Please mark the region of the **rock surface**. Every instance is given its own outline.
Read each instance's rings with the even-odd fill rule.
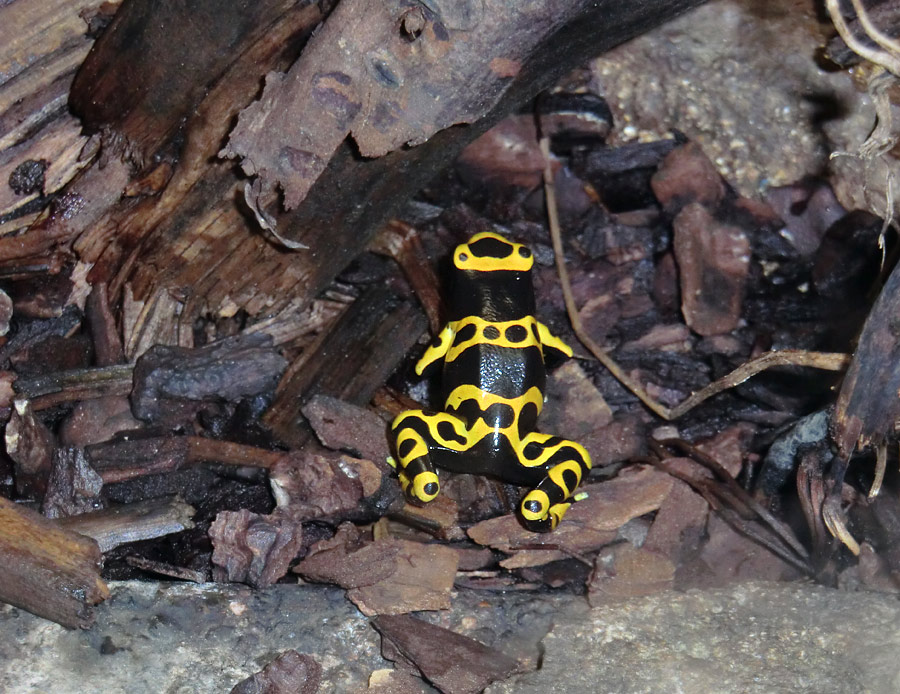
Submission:
[[[577,617],[559,622],[543,641],[545,649],[542,670],[512,678],[487,689],[487,694],[563,692],[606,692],[618,694],[661,694],[669,692],[715,692],[719,694],[807,693],[842,694],[853,692],[884,694],[900,691],[900,662],[896,655],[900,642],[900,604],[893,597],[876,594],[842,592],[804,584],[756,583],[707,591],[667,592],[611,606],[582,611]]]

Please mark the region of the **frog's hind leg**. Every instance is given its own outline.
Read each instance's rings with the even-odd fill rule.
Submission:
[[[447,413],[422,410],[406,410],[396,417],[391,427],[398,461],[398,476],[402,489],[410,500],[426,503],[434,499],[439,494],[440,486],[433,459],[438,454],[458,452],[469,447],[465,426],[461,419]]]
[[[558,437],[534,432],[527,435],[521,442],[520,461],[526,466],[543,468],[547,473],[534,488],[525,495],[520,506],[521,515],[526,529],[536,532],[548,532],[555,528],[571,505],[574,493],[591,468],[590,456],[581,444]]]

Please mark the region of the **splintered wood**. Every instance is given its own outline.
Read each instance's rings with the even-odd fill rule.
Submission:
[[[109,590],[100,576],[101,555],[99,548],[94,540],[62,528],[39,514],[0,497],[0,555],[4,560],[0,562],[0,600],[19,607],[68,627],[88,627],[93,621],[92,607],[109,596]]]

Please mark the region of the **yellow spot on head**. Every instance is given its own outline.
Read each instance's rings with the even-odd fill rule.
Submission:
[[[456,269],[482,272],[499,271],[519,271],[526,272],[532,269],[534,259],[533,254],[525,245],[509,241],[499,234],[492,232],[481,232],[471,237],[467,243],[461,244],[455,249],[453,259]]]

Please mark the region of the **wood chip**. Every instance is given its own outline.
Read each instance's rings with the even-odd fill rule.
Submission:
[[[301,654],[294,650],[287,650],[270,662],[259,672],[240,682],[232,688],[231,694],[317,694],[321,680],[322,668],[315,659],[308,655]]]
[[[588,601],[593,606],[656,593],[671,588],[674,580],[675,566],[671,560],[664,556],[643,548],[637,548],[628,543],[624,543],[603,551],[596,558],[595,567],[588,586]]]
[[[302,542],[302,529],[300,523],[278,512],[264,516],[243,509],[236,512],[224,511],[219,513],[210,528],[209,534],[214,546],[212,560],[215,565],[213,580],[243,582],[255,587],[269,586],[286,574],[290,563],[298,553]]]
[[[381,615],[372,620],[373,625],[406,659],[415,664],[425,678],[445,694],[477,694],[492,682],[508,677],[519,669],[516,661],[497,650],[465,636],[407,615],[397,616]]]
[[[428,545],[406,540],[384,539],[358,546],[358,538],[345,536],[344,541],[323,551],[312,554],[298,564],[293,570],[309,580],[337,583],[348,590],[348,597],[368,616],[379,614],[401,614],[412,611],[446,609],[450,608],[450,595],[459,560],[457,553],[449,547],[438,545]]]
[[[476,542],[515,555],[500,564],[506,568],[516,568],[539,565],[597,549],[617,539],[617,529],[632,519],[658,509],[672,487],[673,479],[664,473],[649,467],[637,466],[623,471],[617,478],[603,483],[588,485],[582,489],[589,497],[574,504],[558,528],[551,534],[532,533],[524,529],[512,514],[481,522],[469,529],[468,534]]]

